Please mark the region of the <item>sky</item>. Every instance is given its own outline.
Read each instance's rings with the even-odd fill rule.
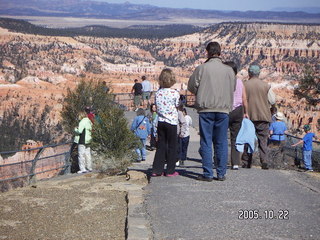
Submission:
[[[302,8],[320,8],[320,0],[129,0],[128,2],[136,4],[148,4],[161,7],[180,8],[192,8],[196,9],[219,10],[233,10],[244,11],[251,10],[262,11],[271,10],[275,8],[295,8],[299,9]],[[126,0],[98,0],[100,1],[112,3],[124,3]]]

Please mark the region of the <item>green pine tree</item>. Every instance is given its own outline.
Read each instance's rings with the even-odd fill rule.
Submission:
[[[62,117],[62,122],[65,128],[70,134],[74,134],[74,129],[79,123],[78,117],[80,112],[83,111],[86,106],[89,106],[95,110],[96,118],[93,126],[91,147],[94,152],[93,160],[96,170],[103,172],[122,172],[126,170],[135,156],[134,150],[138,143],[137,139],[129,129],[128,122],[124,116],[124,112],[117,104],[112,101],[112,96],[110,93],[106,94],[104,87],[101,83],[96,83],[92,81],[86,81],[82,80],[77,87],[73,90],[68,89],[67,95],[64,101],[63,109],[61,113]]]
[[[305,98],[307,102],[311,105],[316,105],[320,103],[320,83],[319,74],[317,74],[311,66],[307,65],[304,70],[302,76],[299,80],[299,84],[297,88],[294,90],[294,94],[300,99]]]

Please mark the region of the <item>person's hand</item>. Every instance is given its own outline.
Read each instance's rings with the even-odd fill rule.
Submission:
[[[244,115],[244,118],[250,119],[248,114],[246,112]]]

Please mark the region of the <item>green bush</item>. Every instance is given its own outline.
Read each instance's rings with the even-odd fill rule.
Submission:
[[[62,113],[63,124],[65,128],[69,133],[73,134],[74,129],[78,124],[78,115],[86,106],[90,106],[95,110],[97,117],[93,126],[91,147],[94,152],[93,157],[94,168],[100,172],[121,172],[125,171],[132,161],[135,155],[134,150],[138,143],[137,139],[128,127],[128,123],[124,115],[124,111],[115,103],[112,100],[112,94],[106,94],[102,84],[90,81],[88,82],[82,80],[79,84],[76,89],[72,90],[68,89],[67,97],[65,98]]]

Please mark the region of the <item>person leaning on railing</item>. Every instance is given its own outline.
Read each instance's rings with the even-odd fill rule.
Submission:
[[[311,128],[310,125],[304,125],[304,130],[306,134],[305,135],[302,140],[298,141],[297,143],[292,145],[292,147],[294,147],[302,143],[303,143],[303,158],[305,170],[308,171],[312,172],[313,171],[312,164],[312,146],[313,138],[318,139],[316,135],[315,137],[315,134],[311,132]]]
[[[84,173],[88,171],[92,171],[92,167],[91,152],[90,145],[92,137],[91,138],[92,125],[92,121],[88,118],[87,114],[84,111],[79,114],[79,117],[80,121],[78,127],[75,128],[75,133],[76,135],[74,141],[76,143],[78,143],[78,157],[80,171],[79,169],[78,173]]]
[[[270,134],[269,142],[269,146],[283,146],[286,139],[285,134],[287,134],[287,127],[285,121],[284,123],[285,118],[284,114],[281,112],[277,112],[274,116],[276,120],[277,121],[272,122],[269,128]]]

